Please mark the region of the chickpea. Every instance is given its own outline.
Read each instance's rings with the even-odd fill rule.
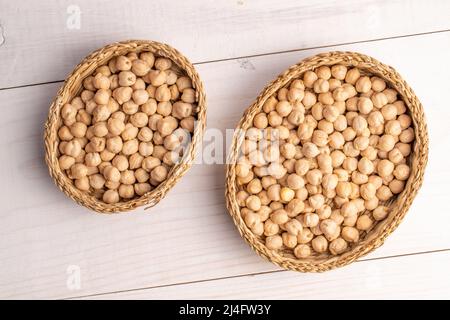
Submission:
[[[405,181],[400,180],[396,179],[393,180],[388,184],[389,188],[393,194],[398,194],[402,192],[404,190],[405,186]]]
[[[151,67],[147,62],[147,61],[139,59],[136,59],[132,61],[131,71],[137,76],[141,76],[140,77],[144,76],[149,72]]]
[[[182,92],[186,89],[191,88],[192,88],[192,83],[190,78],[186,77],[181,77],[177,79],[176,84],[178,88],[179,91]]]
[[[130,199],[134,197],[134,187],[131,185],[121,184],[119,187],[118,191],[120,196],[121,197],[125,199]]]
[[[397,136],[401,134],[402,133],[402,129],[399,121],[395,120],[391,120],[387,122],[385,126],[385,133],[393,136]]]
[[[365,118],[361,116],[356,116],[352,121],[352,127],[358,135],[359,134],[363,132],[363,130],[365,130],[367,128],[368,124]]]
[[[343,168],[346,170],[351,171],[355,171],[357,168],[358,164],[358,160],[356,158],[352,158],[348,157],[350,158],[346,158],[343,163]]]
[[[376,192],[377,190],[373,184],[371,183],[367,183],[362,185],[361,184],[360,191],[361,197],[366,200],[370,200],[376,196]]]
[[[69,141],[73,139],[74,137],[71,133],[69,128],[66,126],[62,126],[58,131],[58,136],[61,140],[65,141]]]
[[[347,120],[345,116],[343,115],[338,115],[336,119],[333,123],[334,129],[340,132],[344,131],[347,127]]]
[[[112,204],[119,202],[119,193],[115,190],[108,190],[103,194],[102,198],[105,203]]]
[[[381,151],[388,152],[392,150],[395,146],[396,141],[393,135],[386,134],[382,136],[381,136],[378,142],[378,147]]]
[[[61,109],[61,114],[62,118],[66,120],[73,119],[76,117],[78,111],[72,104],[66,103]]]
[[[320,152],[315,144],[308,142],[303,145],[302,152],[306,158],[313,158],[317,156]]]
[[[75,158],[79,156],[81,152],[81,147],[80,143],[76,140],[72,140],[72,141],[67,142],[64,147],[64,154]]]
[[[281,201],[286,202],[288,202],[292,200],[295,196],[295,191],[287,187],[282,187],[280,191],[280,197]]]
[[[312,244],[312,248],[318,253],[324,253],[328,248],[328,242],[324,236],[320,235],[311,240],[313,241],[310,243]]]
[[[186,88],[182,93],[181,98],[182,101],[188,103],[192,103],[196,102],[196,93],[194,89],[190,88]]]
[[[113,182],[119,182],[120,180],[120,171],[115,167],[111,165],[106,167],[103,170],[103,174],[106,180]]]
[[[406,180],[409,178],[410,172],[410,168],[408,165],[404,164],[398,164],[395,168],[393,172],[394,175],[396,179],[401,180]]]
[[[328,241],[331,241],[339,237],[340,233],[340,228],[336,222],[334,220],[330,219],[325,219],[320,222],[320,229],[323,233],[323,234]]]
[[[400,114],[397,119],[399,122],[403,130],[406,129],[411,126],[412,122],[411,117],[406,114]]]
[[[119,188],[120,184],[120,182],[119,181],[115,182],[116,181],[111,181],[107,180],[105,183],[105,186],[107,189],[116,190]]]
[[[287,186],[291,189],[296,190],[304,187],[305,183],[303,178],[299,175],[294,173],[292,174],[290,174],[287,178]]]
[[[301,228],[303,229],[299,230],[297,237],[297,242],[300,244],[304,244],[308,243],[313,239],[314,235],[308,228]]]
[[[331,218],[337,222],[339,224],[341,224],[345,226],[349,226],[351,227],[355,225],[358,217],[357,213],[349,212],[345,217],[339,213],[339,210],[336,210],[338,211],[332,213],[332,214]],[[336,214],[333,215],[333,213],[334,213]]]
[[[360,200],[362,204],[361,208],[357,211],[361,211],[359,212],[366,210],[372,210],[378,206],[379,202],[378,198],[374,197],[376,198],[369,199],[371,200],[355,199],[356,200]]]
[[[102,160],[99,153],[95,152],[96,153],[87,153],[85,156],[84,160],[86,165],[90,167],[97,167],[102,161]]]
[[[75,158],[67,155],[63,155],[61,156],[60,156],[58,161],[60,166],[61,170],[67,170],[71,168],[71,166],[75,164]]]
[[[380,206],[375,209],[374,210],[372,213],[373,218],[378,221],[385,219],[389,213],[389,209],[385,206]]]
[[[320,93],[324,93],[329,91],[329,83],[326,79],[320,78],[314,82],[313,87],[314,92],[319,94]]]
[[[265,241],[266,246],[268,249],[275,250],[280,249],[283,245],[283,241],[281,236],[277,235],[271,235],[273,236],[268,236]]]
[[[280,149],[281,155],[287,159],[291,159],[294,158],[296,151],[295,147],[293,144],[289,143],[284,143],[286,144],[281,145]]]
[[[287,100],[292,103],[294,103],[302,100],[304,97],[305,92],[304,89],[296,88],[290,88],[287,94]],[[268,109],[269,110],[271,108],[270,103],[274,103],[272,101],[269,102],[269,103],[264,110]],[[269,111],[273,111],[273,108],[272,110]]]
[[[401,152],[401,154],[405,157],[409,156],[411,152],[411,146],[410,144],[400,143],[402,142],[398,143],[394,146]]]
[[[324,107],[322,112],[323,116],[327,121],[331,122],[335,122],[338,118],[340,114],[339,115],[339,111],[337,107],[331,105],[329,106]]]
[[[188,117],[192,114],[192,105],[188,103],[181,102],[177,102],[173,105],[172,110],[172,114],[175,118],[180,119],[182,119]]]
[[[113,98],[121,105],[130,100],[132,96],[133,90],[131,87],[119,87],[113,91]]]
[[[277,227],[271,226],[269,222],[268,226],[273,231],[278,232],[278,225],[282,225],[288,221],[289,221],[289,217],[287,212],[283,209],[281,203],[277,208],[273,205],[277,203],[276,202],[272,202],[271,206],[273,206],[273,208],[269,208],[266,210],[266,214],[269,214],[270,219],[269,221],[277,225]],[[287,225],[289,226],[293,228],[300,228],[301,230],[301,226],[294,224],[294,220],[290,220],[291,224]],[[294,232],[294,229],[292,229],[291,232]],[[263,218],[267,219],[267,216]]]
[[[322,180],[323,176],[322,172],[320,170],[316,169],[311,169],[313,170],[308,171],[306,175],[306,181],[310,184],[316,186],[320,184]]]
[[[364,174],[357,171],[353,171],[351,175],[352,182],[353,182],[358,185],[364,184],[368,182],[368,176]]]
[[[362,157],[358,162],[358,169],[362,174],[369,175],[374,171],[374,165],[372,161],[365,157]]]
[[[403,143],[411,143],[414,139],[414,133],[413,128],[409,128],[402,131],[399,137],[399,140]]]
[[[167,73],[163,70],[150,70],[148,74],[149,79],[152,86],[157,87],[161,86],[166,83],[167,77]]]
[[[369,92],[371,90],[372,84],[369,77],[365,76],[363,76],[358,79],[355,84],[355,87],[358,92],[365,93]]]
[[[305,91],[305,92],[304,96],[302,100],[302,105],[303,103],[304,107],[308,109],[312,107],[317,101],[316,95],[309,91]]]
[[[273,221],[269,219],[264,222],[264,235],[268,237],[269,236],[273,236],[279,233],[279,225],[273,222]]]
[[[331,242],[329,246],[329,250],[333,255],[337,255],[340,254],[346,250],[348,246],[347,242],[342,238],[337,238]]]
[[[106,180],[104,178],[101,174],[94,174],[89,176],[89,185],[93,188],[98,190],[103,188],[105,184]]]
[[[339,148],[342,148],[343,144],[344,145],[345,141],[349,141],[353,140],[356,136],[356,132],[353,128],[349,127],[342,132],[342,136],[344,139],[344,143],[342,143],[342,141],[339,142],[342,144]],[[333,136],[336,132],[332,134]],[[337,148],[336,146],[335,148]]]
[[[115,155],[115,153],[113,153],[106,149],[104,149],[104,150],[100,152],[100,157],[102,161],[109,161],[113,159]]]
[[[150,172],[150,178],[159,183],[165,180],[168,174],[168,171],[166,167],[162,165],[160,165],[156,167]]]
[[[88,170],[88,169],[84,164],[80,164],[76,163],[77,164],[72,165],[70,169],[71,176],[75,179],[80,179],[87,176]]]
[[[386,159],[382,159],[378,164],[377,169],[378,174],[382,177],[386,177],[392,174],[394,170],[394,164],[390,161]]]
[[[123,184],[127,185],[131,185],[135,183],[136,181],[135,175],[133,171],[131,170],[125,170],[121,172],[120,182]]]
[[[346,67],[342,65],[333,65],[331,68],[331,75],[335,78],[339,80],[344,80],[346,76],[347,71],[347,67]]]
[[[305,213],[303,217],[303,225],[306,227],[314,227],[318,225],[319,223],[319,217],[317,214],[313,213]]]
[[[87,110],[83,109],[80,109],[77,114],[75,120],[79,122],[81,122],[88,126],[89,125],[92,123],[92,118],[90,114],[85,111]],[[86,133],[87,135],[87,130]]]
[[[368,215],[361,215],[358,219],[356,224],[356,228],[359,230],[366,231],[370,229],[372,227],[373,223],[373,222]]]
[[[340,167],[343,163],[346,157],[344,153],[342,151],[338,150],[333,150],[330,155],[332,163],[333,168],[335,168]]]
[[[333,169],[332,162],[333,161],[331,156],[327,154],[319,154],[317,157],[317,162],[319,169],[320,167],[321,172],[327,174],[331,173]]]
[[[297,246],[297,237],[294,235],[290,234],[286,232],[285,231],[282,235],[282,237],[283,243],[285,247],[293,249],[294,248]]]
[[[303,82],[306,87],[311,88],[313,87],[314,83],[318,78],[317,74],[315,72],[311,71],[306,71],[303,76]]]
[[[349,180],[349,176],[348,172],[344,169],[341,169],[337,168],[339,169],[334,169],[333,173],[338,177],[338,181],[344,181],[344,182]]]
[[[336,191],[337,195],[343,198],[347,198],[350,196],[351,192],[351,186],[349,182],[341,181],[339,181],[336,187]]]
[[[355,68],[353,68],[347,71],[345,78],[345,82],[351,84],[355,85],[357,81],[360,77],[360,74],[359,69]]]
[[[321,147],[325,146],[328,142],[328,134],[321,130],[314,130],[312,137],[312,142],[317,146]]]
[[[355,215],[358,213],[358,208],[354,199],[352,201],[344,203],[341,207],[340,209],[340,213],[344,216],[342,217],[347,217]]]
[[[151,185],[147,183],[138,183],[134,184],[134,190],[137,195],[142,196],[151,191]]]
[[[298,258],[306,258],[311,255],[311,250],[309,246],[304,244],[300,244],[296,246],[294,250],[294,255]]]
[[[384,201],[386,201],[390,199],[393,195],[389,187],[383,185],[379,188],[377,189],[376,196],[379,200]]]

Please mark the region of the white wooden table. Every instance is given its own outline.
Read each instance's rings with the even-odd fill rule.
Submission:
[[[450,63],[450,1],[392,0],[363,1],[299,0],[158,1],[150,0],[128,2],[118,1],[18,1],[0,0],[0,298],[298,298],[450,298],[450,166],[449,83]],[[301,274],[282,270],[258,257],[240,238],[224,206],[224,168],[220,165],[195,165],[158,206],[148,211],[140,209],[131,214],[115,215],[96,215],[72,202],[56,188],[49,176],[43,158],[43,124],[51,101],[69,71],[89,52],[108,43],[133,38],[151,39],[166,42],[176,47],[194,62],[205,84],[209,106],[208,127],[221,129],[234,128],[242,113],[266,83],[292,64],[315,53],[332,50],[355,50],[371,55],[395,67],[414,89],[424,105],[430,133],[430,157],[424,184],[403,223],[381,248],[350,266],[322,274]]]

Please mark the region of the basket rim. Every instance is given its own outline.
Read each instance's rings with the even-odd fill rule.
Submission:
[[[403,219],[422,184],[428,157],[428,137],[427,126],[423,106],[411,88],[395,69],[365,54],[349,51],[331,51],[321,53],[308,57],[293,65],[268,84],[264,88],[255,100],[246,110],[238,123],[230,146],[226,169],[226,176],[225,195],[227,208],[241,236],[256,253],[265,259],[285,269],[302,272],[322,272],[347,265],[382,245],[387,237],[395,230]],[[335,256],[328,254],[324,256],[302,259],[287,257],[275,250],[268,249],[265,245],[246,225],[241,216],[240,211],[236,198],[236,182],[235,165],[243,138],[239,133],[239,129],[246,129],[251,125],[253,117],[261,110],[265,101],[281,88],[307,71],[325,65],[330,66],[335,64],[342,64],[365,70],[384,79],[392,88],[396,89],[405,103],[413,121],[415,137],[414,146],[411,155],[411,172],[406,184],[404,191],[395,198],[394,202],[390,204],[391,213],[384,221],[380,221],[374,229],[370,230],[365,238],[345,253]]]
[[[204,87],[199,75],[191,62],[181,53],[176,49],[167,44],[149,40],[125,40],[106,45],[95,50],[82,59],[66,78],[63,85],[59,89],[50,106],[44,129],[45,159],[51,176],[57,187],[73,200],[81,205],[99,213],[115,213],[128,212],[140,206],[146,205],[147,209],[157,204],[182,177],[192,165],[198,148],[202,140],[206,125],[206,115],[207,105]],[[57,155],[59,140],[57,133],[61,119],[59,111],[63,104],[71,100],[75,95],[68,93],[75,88],[80,91],[83,79],[92,74],[95,68],[106,63],[113,57],[131,52],[140,52],[149,51],[158,56],[169,58],[189,76],[196,91],[197,105],[197,118],[189,147],[179,163],[175,164],[169,172],[167,179],[149,192],[138,198],[113,204],[107,204],[84,191],[78,190],[64,172],[60,169]]]

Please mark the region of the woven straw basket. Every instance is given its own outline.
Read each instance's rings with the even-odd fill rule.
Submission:
[[[58,187],[68,196],[81,205],[101,213],[111,213],[127,211],[143,205],[151,207],[157,204],[186,172],[192,164],[198,146],[201,142],[206,123],[206,101],[202,82],[192,64],[179,52],[168,45],[152,41],[140,40],[129,40],[108,45],[95,51],[82,60],[67,78],[51,105],[45,127],[44,137],[46,154],[45,158],[51,176]],[[144,51],[151,52],[158,56],[169,58],[192,80],[193,87],[196,91],[197,107],[195,111],[197,120],[190,145],[178,164],[173,166],[168,175],[167,179],[150,192],[138,198],[114,204],[107,204],[84,191],[78,190],[71,181],[59,167],[58,159],[59,153],[58,148],[59,140],[57,132],[62,123],[60,112],[62,106],[80,93],[82,86],[82,81],[88,76],[92,74],[97,67],[106,64],[111,58],[131,52],[139,53]]]
[[[329,66],[337,64],[359,68],[363,72],[378,76],[386,81],[389,86],[397,90],[407,106],[409,114],[412,118],[415,132],[415,140],[409,160],[411,168],[410,176],[402,193],[385,203],[392,210],[385,220],[380,222],[367,234],[362,236],[360,241],[341,255],[333,256],[329,253],[312,256],[306,259],[298,259],[289,252],[271,250],[266,247],[263,239],[253,234],[243,221],[236,198],[236,194],[238,190],[236,179],[235,165],[238,158],[243,138],[237,130],[233,138],[231,149],[228,159],[226,185],[226,195],[227,207],[242,237],[259,255],[286,269],[304,272],[322,272],[349,264],[383,244],[387,236],[394,231],[406,214],[422,183],[428,154],[428,142],[427,127],[422,105],[410,87],[393,68],[365,55],[353,52],[330,52],[317,55],[306,59],[288,69],[272,82],[268,84],[256,100],[246,111],[236,128],[245,130],[252,126],[253,117],[260,112],[265,101],[277,91],[299,77],[306,71],[325,65]]]

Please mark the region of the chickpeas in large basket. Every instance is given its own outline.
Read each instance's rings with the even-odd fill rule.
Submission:
[[[290,68],[267,86],[245,113],[234,136],[227,166],[226,197],[228,209],[241,235],[257,253],[284,268],[304,272],[320,272],[348,264],[378,247],[402,220],[422,183],[428,152],[428,140],[426,124],[422,106],[412,90],[394,69],[368,56],[352,52],[330,52],[311,57]]]

